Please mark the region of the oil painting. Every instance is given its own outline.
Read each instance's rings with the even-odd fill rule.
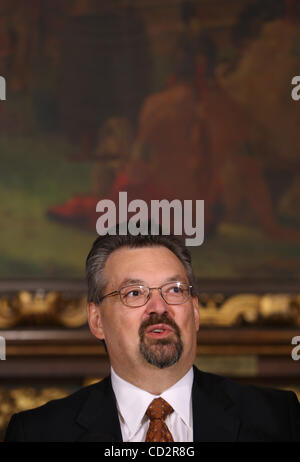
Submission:
[[[0,0],[0,74],[7,81],[6,100],[0,102],[0,182],[1,200],[0,279],[84,278],[84,260],[96,233],[96,203],[104,198],[116,201],[120,191],[127,191],[129,199],[205,200],[205,236],[203,245],[191,249],[197,275],[207,279],[296,278],[300,277],[300,104],[291,98],[291,78],[300,73],[300,9],[297,1],[221,0],[116,0],[108,2],[88,0]]]

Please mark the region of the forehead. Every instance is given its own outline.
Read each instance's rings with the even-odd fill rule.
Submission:
[[[148,284],[159,284],[164,282],[175,276],[187,282],[187,277],[185,269],[183,265],[177,256],[167,248],[162,246],[156,246],[154,247],[131,248],[125,247],[121,248],[113,252],[107,259],[104,270],[104,275],[108,285],[116,287],[128,280],[139,280]]]

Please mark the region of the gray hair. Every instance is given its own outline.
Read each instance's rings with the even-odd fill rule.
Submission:
[[[92,302],[98,305],[105,292],[107,282],[104,277],[103,273],[106,261],[112,252],[122,247],[135,248],[158,246],[164,246],[174,253],[184,266],[189,283],[192,287],[191,292],[192,296],[198,296],[195,277],[193,272],[190,253],[182,241],[177,237],[173,235],[162,235],[161,227],[158,235],[150,234],[144,235],[140,234],[136,236],[127,233],[127,235],[118,235],[118,224],[116,235],[107,234],[99,237],[95,240],[86,260],[86,273],[88,288],[88,302]]]

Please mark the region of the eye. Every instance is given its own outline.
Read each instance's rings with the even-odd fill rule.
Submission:
[[[144,294],[144,289],[141,287],[129,287],[124,289],[123,290],[123,296],[127,298],[135,298],[140,296]]]
[[[171,286],[166,290],[170,293],[177,294],[181,294],[183,291],[183,287],[180,286],[176,284]]]
[[[140,295],[141,295],[141,290],[139,289],[134,289],[130,291],[125,295],[128,297],[136,297]]]

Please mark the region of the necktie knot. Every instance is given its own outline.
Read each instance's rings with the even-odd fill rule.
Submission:
[[[160,420],[164,421],[167,416],[173,412],[173,408],[162,398],[157,398],[152,401],[147,409],[146,414],[150,421],[156,420]]]
[[[165,400],[161,398],[155,398],[150,404],[146,412],[147,417],[150,419],[150,422],[145,441],[148,442],[174,442],[173,437],[164,421],[166,417],[174,411],[172,407]]]

